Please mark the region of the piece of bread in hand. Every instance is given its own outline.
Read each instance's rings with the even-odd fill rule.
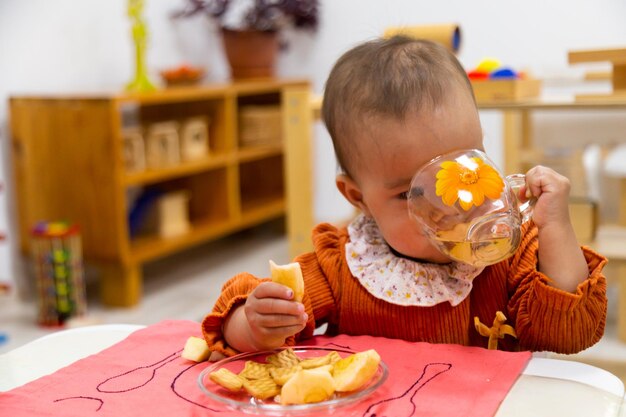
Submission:
[[[284,265],[277,265],[270,259],[270,269],[272,281],[286,286],[292,289],[294,294],[293,300],[301,303],[304,291],[304,284],[302,272],[299,263],[295,262]]]

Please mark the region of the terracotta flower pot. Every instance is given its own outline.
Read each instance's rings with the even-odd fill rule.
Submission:
[[[235,30],[223,29],[222,32],[225,51],[231,70],[231,75],[233,79],[251,78],[274,77],[275,63],[279,48],[278,36],[277,32],[247,30],[239,31]]]

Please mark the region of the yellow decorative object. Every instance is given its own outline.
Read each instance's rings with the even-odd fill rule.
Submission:
[[[455,161],[446,161],[441,164],[441,168],[436,175],[436,195],[441,197],[444,204],[451,206],[458,200],[461,207],[467,211],[474,205],[479,206],[483,204],[485,197],[492,199],[498,199],[504,187],[504,181],[495,169],[478,158],[474,157],[472,158],[460,158]]]
[[[144,0],[128,0],[127,12],[129,17],[133,23],[132,30],[133,39],[135,44],[135,57],[136,65],[134,78],[126,87],[126,91],[140,92],[154,91],[156,88],[150,80],[148,76],[145,61],[145,54],[147,37],[148,35],[146,25],[142,18],[142,14],[144,6]]]
[[[505,335],[509,335],[517,339],[516,333],[513,327],[509,325],[505,325],[504,323],[507,319],[505,315],[501,311],[497,311],[491,328],[480,322],[479,318],[475,315],[474,320],[475,328],[481,335],[489,338],[488,343],[488,349],[493,350],[497,350],[498,339],[503,339]]]

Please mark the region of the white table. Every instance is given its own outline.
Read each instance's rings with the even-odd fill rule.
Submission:
[[[626,410],[621,410],[624,393],[624,385],[616,376],[599,368],[576,362],[552,359],[533,357],[501,405],[496,417],[562,417],[626,417]],[[6,391],[53,372],[77,360],[98,352],[120,341],[143,326],[119,324],[91,326],[60,331],[35,340],[0,356],[0,391]]]
[[[41,377],[52,373],[78,360],[98,352],[122,340],[135,331],[144,327],[140,325],[116,324],[109,325],[96,325],[64,330],[49,334],[10,351],[0,356],[0,392],[9,390]]]

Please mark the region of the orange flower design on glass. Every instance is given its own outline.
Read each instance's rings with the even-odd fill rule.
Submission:
[[[498,199],[504,187],[504,181],[495,169],[478,158],[463,157],[453,161],[446,161],[441,164],[441,168],[436,175],[436,195],[441,197],[444,204],[448,206],[453,206],[457,200],[462,208],[467,211],[473,207],[482,205],[486,197],[490,199]]]

